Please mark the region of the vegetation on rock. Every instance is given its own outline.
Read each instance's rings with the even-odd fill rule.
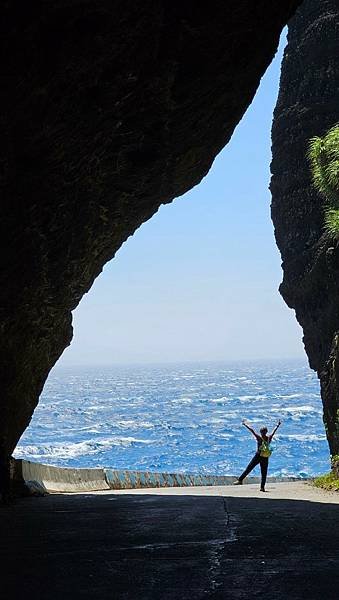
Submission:
[[[318,477],[313,480],[313,482],[316,487],[331,491],[339,491],[339,479],[333,471],[331,471],[331,472]]]
[[[314,186],[317,190],[326,200],[324,220],[325,222],[325,230],[334,237],[339,237],[339,124],[335,124],[323,137],[313,137],[310,141],[308,155],[310,162],[313,182]]]
[[[339,481],[339,455],[332,455],[331,460],[332,474],[333,472],[335,476]]]
[[[339,491],[339,455],[331,455],[331,465],[332,469],[331,472],[320,476],[314,479],[313,482],[315,486],[326,490],[335,491]]]

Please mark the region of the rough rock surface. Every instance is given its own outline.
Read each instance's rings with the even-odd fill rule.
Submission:
[[[317,371],[321,384],[325,425],[332,455],[339,452],[339,243],[324,234],[323,200],[312,186],[309,165],[306,155],[309,139],[316,135],[322,135],[339,120],[339,0],[305,0],[289,24],[288,44],[284,56],[278,101],[275,111],[272,132],[273,150],[271,191],[272,195],[272,217],[274,222],[277,243],[282,255],[284,276],[281,288],[282,295],[289,306],[295,309],[297,319],[303,328],[305,348],[312,368]]]
[[[162,0],[36,0],[25,3],[13,0],[4,3],[0,29],[4,56],[1,98],[2,109],[1,162],[2,209],[0,262],[2,277],[0,297],[1,323],[1,355],[0,442],[4,452],[11,452],[28,424],[48,373],[72,338],[71,313],[107,262],[127,238],[164,203],[183,193],[199,182],[209,169],[215,156],[227,142],[254,95],[260,79],[275,53],[281,29],[301,0],[222,0],[202,3],[191,0],[181,2]]]

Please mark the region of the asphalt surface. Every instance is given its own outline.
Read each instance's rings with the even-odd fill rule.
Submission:
[[[259,493],[257,485],[230,487],[149,490],[53,495],[42,498],[19,499],[13,506],[0,508],[1,548],[1,598],[17,599],[54,600],[58,599],[137,600],[263,599],[278,600],[339,600],[339,493],[323,493],[303,483],[269,484],[267,494]]]

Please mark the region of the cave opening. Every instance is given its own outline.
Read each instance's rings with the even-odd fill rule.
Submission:
[[[169,205],[165,205],[124,244],[74,312],[74,339],[50,375],[31,423],[19,442],[15,456],[61,466],[99,466],[153,470],[234,474],[250,448],[250,440],[241,439],[240,452],[234,443],[240,435],[241,418],[248,415],[257,424],[281,416],[287,426],[278,443],[282,455],[275,468],[276,475],[312,475],[328,469],[328,450],[321,420],[322,411],[316,376],[308,368],[301,341],[301,329],[277,292],[281,277],[280,259],[269,214],[270,134],[274,106],[278,91],[280,66],[287,35],[283,32],[278,52],[264,77],[253,101],[226,148],[217,157],[208,175],[199,185]],[[239,405],[230,407],[232,389]],[[315,452],[318,458],[315,465],[308,463]]]

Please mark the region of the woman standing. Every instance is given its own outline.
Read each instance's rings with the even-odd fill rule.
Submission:
[[[235,483],[235,485],[242,485],[243,481],[248,474],[253,470],[256,465],[260,464],[261,474],[261,484],[260,491],[265,492],[265,487],[267,475],[269,457],[271,456],[270,444],[273,437],[281,423],[280,419],[271,434],[267,435],[267,427],[262,427],[260,430],[260,435],[243,420],[242,423],[254,436],[257,442],[257,450],[254,456],[244,471]]]

